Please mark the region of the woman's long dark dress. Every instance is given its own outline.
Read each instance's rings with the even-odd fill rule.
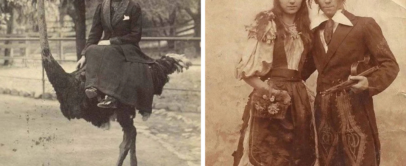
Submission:
[[[141,38],[141,10],[139,5],[129,0],[123,0],[115,11],[110,5],[110,0],[105,0],[102,4],[97,7],[88,41],[84,51],[87,63],[86,72],[86,79],[85,88],[94,87],[103,93],[115,97],[121,103],[132,106],[138,109],[141,113],[146,112],[151,112],[154,90],[150,68],[150,64],[154,63],[152,59],[145,55],[140,49],[138,44]],[[110,40],[111,45],[96,45],[101,40]]]
[[[245,108],[243,116],[243,123],[237,151],[233,153],[234,159],[234,166],[238,166],[244,152],[243,144],[245,139],[249,139],[249,162],[255,166],[265,165],[263,166],[310,166],[314,164],[315,160],[315,144],[312,121],[312,115],[308,93],[306,87],[303,83],[301,77],[301,72],[305,56],[309,48],[305,48],[299,63],[299,71],[288,69],[287,60],[283,40],[276,38],[274,47],[273,58],[273,66],[270,72],[261,78],[264,79],[269,79],[273,81],[278,89],[287,91],[292,99],[292,104],[288,109],[285,119],[285,123],[281,123],[281,120],[255,117],[252,117],[250,122],[251,111],[255,108],[252,103],[252,96],[254,92],[250,94],[250,98]],[[250,127],[249,138],[244,138],[249,126]]]

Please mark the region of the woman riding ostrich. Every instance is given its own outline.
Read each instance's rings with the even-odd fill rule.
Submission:
[[[44,4],[44,0],[38,0],[40,37],[40,41],[42,50],[42,62],[50,82],[55,89],[62,113],[67,119],[84,119],[89,122],[98,127],[108,124],[111,116],[115,115],[124,132],[123,141],[120,146],[120,151],[117,165],[122,165],[125,158],[130,150],[130,158],[131,166],[137,166],[137,160],[135,152],[136,129],[133,124],[133,119],[137,109],[143,117],[143,120],[147,120],[152,111],[153,95],[161,95],[163,87],[169,80],[168,75],[176,71],[181,72],[184,67],[187,68],[190,63],[183,63],[186,59],[181,56],[175,54],[164,56],[159,59],[152,59],[142,52],[138,44],[141,39],[141,10],[139,5],[132,0],[104,0],[102,4],[98,5],[93,19],[93,23],[85,49],[82,52],[82,57],[78,62],[78,69],[72,73],[66,73],[59,64],[55,61],[50,52],[47,37],[45,19]]]

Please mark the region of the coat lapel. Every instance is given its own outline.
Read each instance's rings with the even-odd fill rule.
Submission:
[[[111,10],[110,8],[111,0],[104,0],[102,4],[102,7],[103,19],[105,23],[110,30],[111,31],[113,30],[111,22],[111,16],[110,11],[111,13],[110,9]]]
[[[122,0],[122,1],[119,6],[117,10],[116,12],[115,10],[115,13],[111,22],[112,27],[113,27],[119,22],[122,20],[123,20],[125,12],[126,11],[129,4],[129,0]]]
[[[314,47],[312,51],[313,57],[314,55],[314,59],[316,62],[318,70],[320,65],[321,66],[325,64],[326,62],[326,52],[321,40],[320,32],[320,28],[319,27],[315,29],[314,34],[315,38],[314,39]]]
[[[331,42],[328,47],[328,50],[326,56],[324,57],[325,59],[323,64],[321,68],[323,70],[335,54],[337,50],[343,42],[344,40],[351,31],[356,24],[356,20],[354,15],[350,13],[345,10],[343,10],[343,14],[351,21],[353,25],[352,27],[339,24],[333,35]]]

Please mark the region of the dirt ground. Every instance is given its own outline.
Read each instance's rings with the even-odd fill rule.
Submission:
[[[9,166],[24,166],[28,165],[49,166],[62,166],[114,165],[118,156],[118,147],[122,139],[122,134],[121,127],[116,123],[111,123],[111,128],[108,130],[99,129],[82,120],[70,120],[65,119],[59,110],[59,104],[55,101],[25,98],[0,94],[0,165]],[[158,128],[152,124],[157,121],[161,121],[159,116],[153,115],[149,121],[143,122],[140,117],[136,117],[135,124],[138,130],[137,143],[137,154],[139,165],[182,165],[186,166],[191,165],[200,165],[200,159],[185,152],[187,156],[182,156],[175,145],[170,148],[167,147],[167,142],[160,140],[160,136],[156,136],[151,132],[149,128]],[[189,143],[188,149],[197,149],[200,157],[200,130],[193,132],[189,131],[190,135],[198,135],[199,139]],[[161,128],[161,134],[166,134],[169,141],[172,134]],[[129,165],[129,161],[127,159],[124,164]]]

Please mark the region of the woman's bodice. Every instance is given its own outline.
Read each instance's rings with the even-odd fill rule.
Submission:
[[[296,39],[292,39],[289,35],[288,37],[285,37],[285,39],[281,38],[276,38],[274,42],[275,42],[273,53],[273,69],[287,69],[301,71],[303,66],[303,62],[307,51],[304,47],[303,42],[300,37]],[[289,40],[291,41],[286,41]]]
[[[275,40],[275,46],[273,54],[274,64],[274,68],[285,68],[287,69],[300,71],[302,67],[303,59],[305,55],[302,53],[306,53],[305,47],[303,43],[304,43],[301,37],[301,33],[300,32],[299,33],[295,24],[288,25],[284,23],[281,21],[276,21],[276,26],[279,27],[283,27],[286,31],[286,32],[284,37],[280,35]]]

